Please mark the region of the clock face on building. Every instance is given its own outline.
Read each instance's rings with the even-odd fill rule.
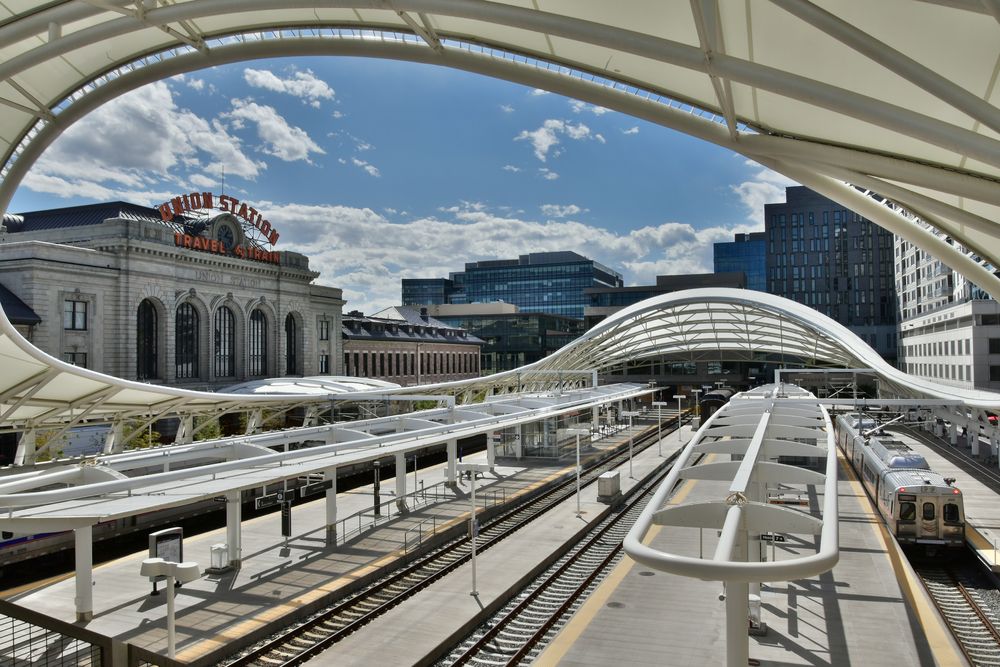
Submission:
[[[216,235],[217,240],[224,245],[227,249],[232,250],[236,244],[236,235],[231,225],[227,224],[222,224],[217,228]]]

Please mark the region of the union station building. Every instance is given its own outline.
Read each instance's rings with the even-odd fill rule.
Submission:
[[[61,360],[123,378],[200,389],[214,389],[256,378],[342,373],[341,313],[344,303],[341,290],[313,283],[320,274],[310,270],[308,258],[300,253],[272,249],[280,233],[257,210],[232,197],[193,192],[153,208],[118,201],[4,216],[0,255],[0,282],[6,312],[20,315],[15,323],[38,348]]]

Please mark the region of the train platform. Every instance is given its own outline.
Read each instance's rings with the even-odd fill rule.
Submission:
[[[966,542],[994,572],[1000,572],[1000,504],[998,492],[982,482],[967,470],[942,455],[927,443],[931,442],[942,447],[961,448],[970,451],[963,436],[959,436],[959,443],[954,446],[926,431],[903,427],[887,429],[893,435],[923,455],[932,469],[945,477],[955,478],[955,484],[962,492],[966,517]],[[980,469],[980,473],[996,478],[996,467],[988,468],[971,458],[963,462],[967,469],[971,466]]]
[[[764,585],[761,590],[762,618],[768,629],[764,636],[750,636],[749,654],[753,665],[789,666],[794,665],[965,665],[964,658],[871,506],[860,484],[841,458],[839,489],[840,499],[840,561],[832,571],[812,579]],[[602,583],[533,665],[685,664],[698,665],[726,665],[725,604],[720,599],[723,590],[721,582],[708,582],[650,570],[626,557]],[[697,532],[653,527],[646,542],[678,554],[697,556],[701,547]],[[671,503],[711,499],[711,482],[688,480],[674,493]],[[814,545],[791,536],[788,542],[773,547],[778,560],[796,555],[801,548],[812,554]],[[715,531],[703,531],[703,553],[713,553],[716,541]],[[810,501],[821,507],[821,496]]]
[[[207,664],[224,656],[234,640],[261,635],[324,604],[326,600],[362,586],[412,550],[434,530],[439,533],[467,526],[470,502],[468,479],[453,488],[445,485],[443,464],[408,474],[408,489],[423,489],[407,498],[412,510],[386,518],[372,527],[373,485],[338,494],[339,514],[348,517],[337,525],[340,532],[352,535],[356,519],[359,532],[333,549],[325,544],[325,509],[323,500],[297,505],[292,510],[293,537],[281,538],[279,512],[243,521],[243,564],[238,570],[216,575],[208,574],[176,591],[177,660],[190,664]],[[94,568],[94,619],[85,625],[88,630],[165,655],[167,650],[165,595],[151,596],[149,580],[139,575],[140,563],[148,554],[141,552]],[[496,466],[495,472],[477,479],[477,505],[480,509],[512,500],[570,472],[571,466],[525,464]],[[16,604],[70,623],[75,620],[74,581],[71,576],[9,599]],[[210,562],[212,545],[225,541],[225,528],[184,539],[184,558],[206,567]],[[503,582],[490,582],[496,570],[503,570],[503,558],[492,557],[489,550],[479,560],[483,573],[480,600],[507,587]],[[556,548],[563,534],[572,535],[584,523],[572,516],[570,521],[560,515],[561,531],[549,525],[551,548]],[[655,446],[634,458],[635,476],[663,461]],[[594,443],[591,456],[628,441],[628,429],[609,435]],[[476,602],[469,594],[468,583],[461,576],[448,578],[465,586],[463,602]],[[584,517],[597,515],[604,506],[589,501]],[[485,462],[486,453],[464,456],[465,462]],[[391,499],[390,485],[383,479],[382,501]],[[627,463],[622,486],[629,476]],[[644,429],[636,425],[632,436]]]

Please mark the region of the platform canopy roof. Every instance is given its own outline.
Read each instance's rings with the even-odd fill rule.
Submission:
[[[0,212],[42,150],[79,117],[122,92],[175,74],[253,58],[322,54],[392,58],[452,67],[554,91],[655,122],[737,151],[830,197],[927,250],[998,298],[1000,283],[991,270],[1000,264],[1000,76],[1000,2],[993,0],[756,0],[746,2],[634,0],[619,2],[580,2],[569,0],[16,0],[0,4]],[[938,231],[931,234],[913,215]]]
[[[962,402],[973,408],[1000,410],[1000,394],[952,387],[908,375],[891,366],[851,331],[809,307],[784,298],[750,290],[705,288],[660,295],[619,311],[564,348],[541,360],[518,369],[483,377],[411,387],[380,386],[389,383],[351,382],[335,378],[286,379],[247,386],[244,393],[207,393],[130,381],[79,368],[49,356],[24,339],[0,310],[0,430],[50,429],[129,418],[144,420],[176,415],[215,414],[256,409],[285,410],[295,407],[329,408],[334,401],[408,400],[413,397],[432,400],[436,395],[450,405],[476,402],[488,396],[528,391],[550,391],[561,386],[596,387],[598,373],[610,373],[636,362],[661,358],[682,361],[766,361],[783,366],[871,368],[886,392],[899,396]]]

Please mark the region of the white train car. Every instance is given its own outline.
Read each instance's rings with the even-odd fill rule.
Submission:
[[[838,443],[875,503],[883,521],[901,545],[920,545],[932,551],[940,547],[952,548],[965,546],[965,520],[963,499],[960,489],[954,486],[954,479],[944,477],[931,469],[925,458],[904,443],[884,435],[864,435],[876,426],[873,421],[853,413],[837,417],[836,426]]]

